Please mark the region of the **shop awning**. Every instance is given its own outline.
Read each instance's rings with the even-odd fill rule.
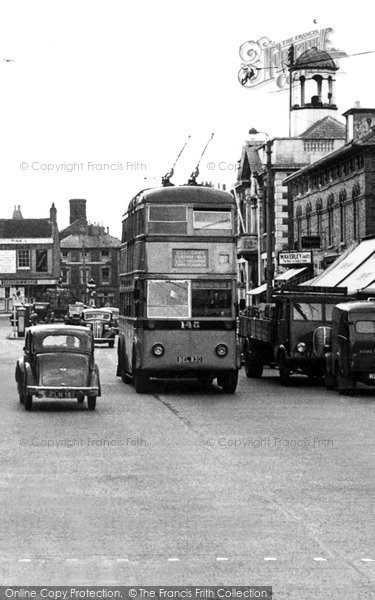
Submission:
[[[296,277],[302,273],[302,272],[306,271],[308,267],[303,267],[293,268],[289,269],[283,273],[275,277],[275,287],[280,287],[281,284],[291,280],[292,278]],[[267,284],[262,284],[262,285],[247,292],[248,296],[254,296],[259,295],[266,292],[267,288]]]
[[[362,242],[347,255],[339,259],[334,263],[324,272],[308,284],[314,286],[337,287],[347,287],[349,295],[355,293],[375,283],[375,239],[370,239]]]
[[[252,296],[261,295],[259,294],[265,293],[267,289],[267,285],[266,284],[262,284],[262,285],[247,292],[247,295]]]

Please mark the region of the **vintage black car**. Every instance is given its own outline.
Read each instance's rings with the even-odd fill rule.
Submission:
[[[82,325],[82,313],[85,308],[84,304],[80,302],[77,302],[73,304],[69,304],[68,311],[64,318],[65,324],[70,325]]]
[[[92,309],[87,309],[82,312],[82,324],[90,328],[93,333],[95,343],[108,343],[109,347],[113,348],[115,340],[116,328],[112,312],[109,308],[90,308]]]
[[[17,361],[15,374],[20,402],[24,405],[26,410],[31,410],[34,396],[39,399],[50,398],[62,399],[69,398],[76,398],[81,404],[87,396],[89,410],[94,410],[96,406],[96,398],[101,395],[99,372],[98,368],[94,361],[94,342],[92,333],[88,328],[76,326],[67,326],[62,324],[50,325],[34,325],[27,330],[24,349],[24,356]]]
[[[339,304],[333,309],[331,337],[326,345],[325,366],[325,372],[324,376],[327,389],[337,388],[340,394],[348,394],[356,387],[357,383],[362,383],[375,388],[375,301],[357,301]]]
[[[42,323],[54,323],[54,314],[52,310],[51,304],[48,302],[35,302],[33,305],[33,312],[31,320],[33,324]]]

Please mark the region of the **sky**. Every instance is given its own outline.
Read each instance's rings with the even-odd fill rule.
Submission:
[[[0,218],[11,218],[15,205],[20,205],[24,218],[47,218],[52,201],[56,204],[59,229],[69,224],[69,198],[86,198],[88,220],[109,227],[111,235],[120,236],[122,216],[131,198],[141,189],[158,185],[162,176],[170,169],[189,135],[189,142],[176,167],[173,182],[186,183],[208,139],[215,133],[201,162],[199,179],[230,187],[236,179],[236,165],[250,128],[266,132],[272,137],[288,135],[288,92],[278,92],[274,83],[249,89],[239,85],[238,74],[241,64],[239,49],[242,43],[266,37],[275,43],[317,28],[332,27],[332,44],[349,55],[375,50],[373,27],[375,10],[373,2],[359,0],[349,9],[336,0],[305,3],[293,0],[287,3],[271,0],[267,2],[200,0],[145,0],[138,2],[123,0],[15,0],[0,3],[0,57],[11,61],[0,60],[0,110],[1,127],[0,160]],[[337,117],[359,100],[364,107],[375,107],[375,95],[372,77],[375,69],[374,53],[342,58],[336,87]]]

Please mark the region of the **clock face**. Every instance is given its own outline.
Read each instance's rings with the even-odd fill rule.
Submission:
[[[354,140],[358,139],[362,137],[371,131],[371,128],[373,124],[373,115],[369,114],[364,114],[366,115],[355,116],[354,123]]]

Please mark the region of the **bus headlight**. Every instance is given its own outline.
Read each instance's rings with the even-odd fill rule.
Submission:
[[[304,354],[306,350],[306,344],[303,342],[299,342],[296,347],[297,351],[301,354]]]
[[[155,356],[159,357],[163,355],[165,351],[163,344],[157,343],[152,346],[152,352]]]
[[[224,357],[227,355],[228,351],[228,347],[224,344],[218,344],[215,349],[216,354],[220,357]]]

